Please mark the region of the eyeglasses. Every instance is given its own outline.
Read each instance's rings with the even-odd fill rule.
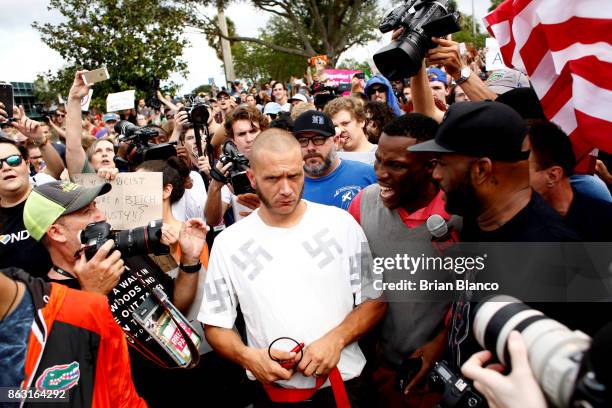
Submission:
[[[62,117],[62,118],[66,116],[65,114],[56,114],[57,117]]]
[[[324,145],[329,137],[330,136],[315,136],[310,138],[308,137],[298,137],[297,140],[299,143],[301,147],[308,147],[309,143],[312,141],[313,145],[318,146]]]
[[[12,155],[5,158],[0,158],[0,168],[2,168],[5,161],[10,167],[15,167],[19,166],[22,162],[22,156],[20,155]]]

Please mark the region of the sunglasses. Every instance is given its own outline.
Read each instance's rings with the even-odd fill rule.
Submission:
[[[62,118],[66,116],[65,114],[56,114],[57,117],[62,117]]]
[[[376,87],[374,88],[370,88],[368,91],[368,95],[372,95],[375,93],[382,93],[380,94],[386,93],[386,89],[382,87]]]
[[[298,137],[297,140],[299,143],[301,147],[308,147],[309,143],[312,141],[313,145],[318,146],[324,145],[328,138],[328,136],[315,136],[310,138],[306,137]]]
[[[15,167],[19,166],[22,162],[22,156],[20,155],[12,155],[5,158],[0,158],[0,168],[2,168],[5,161],[10,167]]]

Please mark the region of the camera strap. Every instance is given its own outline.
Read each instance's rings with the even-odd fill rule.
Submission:
[[[185,368],[190,369],[195,367],[198,365],[200,357],[199,350],[193,342],[183,326],[183,322],[178,321],[173,311],[169,309],[164,300],[158,294],[155,290],[151,289],[147,283],[142,278],[135,273],[134,276],[143,287],[156,302],[169,315],[179,331],[189,350],[192,359],[186,367],[172,367],[162,361],[159,357],[155,355],[132,335],[126,333],[133,342],[135,349],[155,363],[164,368]]]
[[[212,167],[210,171],[210,174],[213,179],[220,182],[221,183],[226,184],[228,183],[228,179],[215,167]]]

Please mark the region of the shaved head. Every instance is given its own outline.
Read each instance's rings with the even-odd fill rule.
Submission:
[[[301,148],[296,138],[292,134],[285,130],[277,128],[272,128],[264,131],[258,135],[254,142],[250,156],[250,167],[255,168],[265,155],[265,153],[288,154],[292,151],[301,157]]]

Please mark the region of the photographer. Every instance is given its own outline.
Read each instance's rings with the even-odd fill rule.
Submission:
[[[207,222],[211,225],[219,225],[222,221],[223,216],[230,206],[233,210],[234,220],[238,221],[259,206],[259,200],[255,194],[244,194],[238,197],[232,192],[227,184],[213,178],[209,187],[205,211]],[[260,133],[268,127],[268,121],[257,109],[250,107],[239,107],[230,113],[225,122],[225,129],[228,138],[234,142],[239,152],[248,159],[255,139]],[[232,163],[224,164],[219,160],[214,168],[227,179]]]
[[[68,182],[55,182],[36,188],[26,202],[24,210],[24,221],[31,236],[42,243],[49,250],[53,264],[47,276],[48,280],[75,288],[107,295],[115,318],[132,341],[131,356],[133,371],[133,380],[139,393],[150,403],[154,401],[164,401],[164,391],[167,386],[179,386],[181,374],[171,375],[176,370],[168,371],[157,366],[172,367],[172,361],[166,353],[131,316],[132,310],[139,305],[153,288],[162,289],[179,311],[186,313],[193,303],[202,266],[199,259],[205,244],[206,226],[201,219],[191,219],[182,224],[177,238],[175,230],[163,226],[161,232],[161,242],[168,243],[177,241],[180,252],[180,265],[178,275],[174,280],[167,275],[146,255],[134,255],[123,259],[119,250],[112,250],[116,243],[111,238],[100,246],[91,259],[86,259],[79,236],[92,227],[90,223],[99,223],[105,220],[104,215],[96,206],[94,198],[111,190],[109,184],[87,188]]]

